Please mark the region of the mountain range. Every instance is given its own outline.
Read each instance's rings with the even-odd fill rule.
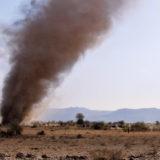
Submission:
[[[131,122],[131,123],[140,121],[147,122],[151,122],[160,121],[160,109],[154,108],[133,109],[121,109],[114,111],[104,111],[94,110],[90,110],[86,108],[74,107],[69,107],[71,108],[55,109],[47,109],[39,119],[36,120],[49,121],[63,121],[76,120],[76,118],[75,118],[77,113],[81,113],[83,114],[85,118],[84,118],[85,120],[94,121],[98,121],[111,122],[120,121],[122,120],[126,122]]]

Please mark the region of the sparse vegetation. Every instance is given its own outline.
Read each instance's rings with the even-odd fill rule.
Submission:
[[[123,158],[122,151],[120,150],[113,150],[103,149],[105,150],[101,150],[93,151],[91,154],[91,155],[93,159],[94,160],[123,160]]]
[[[69,157],[80,159],[85,158],[83,159],[102,160],[119,160],[123,159],[130,160],[128,157],[132,158],[136,157],[147,158],[151,160],[156,157],[160,158],[160,152],[159,143],[160,139],[159,132],[147,132],[151,129],[154,131],[154,127],[158,127],[159,123],[150,124],[146,124],[142,122],[134,123],[126,123],[122,121],[104,123],[106,122],[96,122],[84,121],[83,125],[79,126],[77,122],[71,121],[63,122],[35,122],[37,128],[32,128],[32,125],[28,126],[23,126],[24,130],[22,136],[13,136],[19,134],[19,127],[15,124],[11,124],[7,126],[1,126],[1,133],[0,131],[1,141],[0,146],[2,154],[7,152],[5,150],[11,150],[10,155],[14,154],[11,159],[13,159],[17,156],[17,157],[32,158],[42,157],[43,154],[53,158],[55,154],[61,155],[60,150],[63,150],[65,156],[61,158],[65,160]],[[24,153],[24,156],[14,151],[16,150],[21,153]],[[127,133],[129,128],[129,134]],[[76,152],[79,155],[75,155]],[[144,130],[146,133],[144,135]],[[140,160],[139,158],[136,160]],[[54,129],[54,131],[51,130]],[[25,148],[25,150],[22,149]]]
[[[20,126],[20,124],[16,122],[13,122],[4,127],[7,128],[5,130],[1,130],[0,132],[0,136],[3,137],[9,137],[17,135],[21,135],[23,130],[22,126]]]
[[[126,132],[130,133],[131,129],[131,128],[129,124],[125,124],[122,129],[123,129],[124,132]]]
[[[148,126],[143,122],[138,122],[136,123],[131,125],[131,131],[149,131],[150,130]]]
[[[13,133],[15,135],[21,135],[21,134],[23,130],[22,126],[18,125],[20,124],[16,122],[13,122],[9,124],[9,127],[8,132]]]
[[[104,124],[105,126],[104,122],[94,122],[92,128],[96,130],[99,130],[104,129]]]

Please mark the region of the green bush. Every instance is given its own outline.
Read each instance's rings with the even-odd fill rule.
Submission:
[[[21,134],[23,130],[22,126],[20,126],[20,124],[16,122],[11,122],[8,127],[9,127],[7,131],[8,134],[13,135],[21,135]]]
[[[20,124],[16,122],[12,122],[8,124],[4,127],[7,128],[5,130],[1,130],[0,132],[0,136],[3,137],[9,137],[17,135],[21,135],[21,134],[23,130],[22,126],[18,125]]]
[[[76,123],[79,125],[83,125],[84,123],[83,119],[78,119]]]
[[[124,132],[128,132],[128,134],[131,130],[131,126],[130,128],[129,124],[125,124],[122,129],[123,129]]]
[[[96,130],[100,130],[104,129],[105,124],[103,123],[105,122],[94,122],[92,128]]]
[[[118,121],[117,123],[118,127],[123,128],[125,126],[125,122],[123,121]]]
[[[148,126],[143,122],[138,122],[131,125],[131,131],[149,131],[150,130]]]

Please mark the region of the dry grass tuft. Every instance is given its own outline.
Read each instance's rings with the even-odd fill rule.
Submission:
[[[91,154],[91,156],[93,160],[122,160],[123,158],[122,151],[120,150],[115,150],[103,149],[105,150],[101,150],[93,151]]]

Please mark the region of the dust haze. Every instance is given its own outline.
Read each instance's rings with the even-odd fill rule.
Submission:
[[[31,8],[25,12],[25,18],[14,25],[8,32],[11,39],[9,43],[12,51],[11,58],[11,69],[5,81],[5,84],[3,90],[3,95],[1,105],[1,112],[3,119],[3,124],[9,123],[15,121],[19,123],[23,121],[25,117],[29,115],[33,106],[41,101],[45,96],[50,85],[53,84],[53,90],[60,85],[60,83],[64,77],[64,73],[68,73],[80,57],[84,55],[86,50],[96,45],[104,36],[111,27],[112,17],[121,8],[123,1],[121,0],[48,0],[44,3],[35,1],[31,1]]]

